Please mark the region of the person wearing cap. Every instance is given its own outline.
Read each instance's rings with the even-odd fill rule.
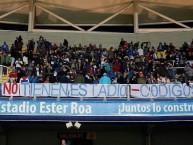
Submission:
[[[100,77],[99,84],[111,84],[111,80],[107,75],[105,72],[101,78]]]

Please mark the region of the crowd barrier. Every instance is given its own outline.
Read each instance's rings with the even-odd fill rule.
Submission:
[[[127,99],[134,98],[183,98],[192,97],[193,95],[193,86],[187,86],[187,84],[72,84],[50,83],[2,83],[0,88],[1,88],[0,92],[1,96],[10,96],[15,97],[13,96],[35,97],[56,97],[60,98],[67,97],[93,98],[93,97],[102,98],[129,98]]]
[[[29,120],[34,121],[41,120],[62,121],[66,120],[93,121],[132,121],[159,121],[180,120],[193,120],[193,99],[189,99],[193,94],[193,87],[186,84],[114,84],[71,84],[49,83],[2,83],[1,86],[0,93],[2,97],[0,100],[0,120]],[[166,98],[166,100],[156,101],[157,98]],[[155,99],[155,101],[148,100],[149,99]],[[98,97],[97,101],[94,100]],[[74,97],[76,99],[70,99]],[[109,101],[105,101],[106,98]],[[148,98],[147,100],[143,98]]]

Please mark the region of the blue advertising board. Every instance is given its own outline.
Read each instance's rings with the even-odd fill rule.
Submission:
[[[57,101],[54,99],[49,99],[35,100],[37,101],[31,100],[21,100],[15,99],[11,101],[3,99],[0,102],[0,120],[60,120],[67,121],[67,120],[90,121],[152,121],[175,120],[193,120],[193,100],[182,100],[172,101],[174,100],[166,101],[71,101],[63,100]]]

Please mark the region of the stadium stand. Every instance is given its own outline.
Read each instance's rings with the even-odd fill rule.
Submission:
[[[103,145],[105,141],[112,145],[122,144],[149,145],[162,145],[166,144],[185,145],[191,145],[193,141],[192,135],[193,107],[193,83],[189,83],[193,78],[193,45],[192,34],[193,21],[192,10],[193,1],[189,0],[182,1],[178,0],[173,1],[159,0],[99,0],[95,1],[85,0],[81,1],[45,0],[27,0],[23,1],[13,0],[0,1],[0,27],[1,31],[0,40],[0,145],[31,145],[38,144],[45,145],[49,144],[56,145]]]
[[[134,84],[138,83],[141,84],[145,83],[150,84],[159,83],[175,83],[177,78],[177,82],[186,83],[192,79],[193,73],[191,60],[193,59],[193,41],[189,44],[185,42],[180,48],[176,48],[172,43],[168,44],[159,42],[158,46],[151,46],[150,42],[146,42],[142,43],[138,42],[128,42],[123,39],[117,44],[118,48],[104,48],[100,44],[98,48],[95,44],[91,44],[83,46],[81,44],[71,47],[66,39],[58,45],[58,44],[48,41],[41,35],[37,41],[30,39],[25,47],[21,36],[19,36],[9,49],[5,41],[1,48],[1,61],[2,68],[1,82],[19,82],[23,76],[27,75],[30,83],[41,83],[45,82],[50,83],[85,83],[89,84],[98,83],[101,76],[102,76],[105,72],[114,84]],[[12,74],[15,73],[14,80]]]

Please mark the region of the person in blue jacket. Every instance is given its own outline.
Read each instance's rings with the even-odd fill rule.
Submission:
[[[9,50],[9,48],[6,42],[4,42],[4,43],[1,47],[7,54]]]
[[[105,72],[101,78],[100,77],[99,84],[111,84],[111,80],[107,75]]]

